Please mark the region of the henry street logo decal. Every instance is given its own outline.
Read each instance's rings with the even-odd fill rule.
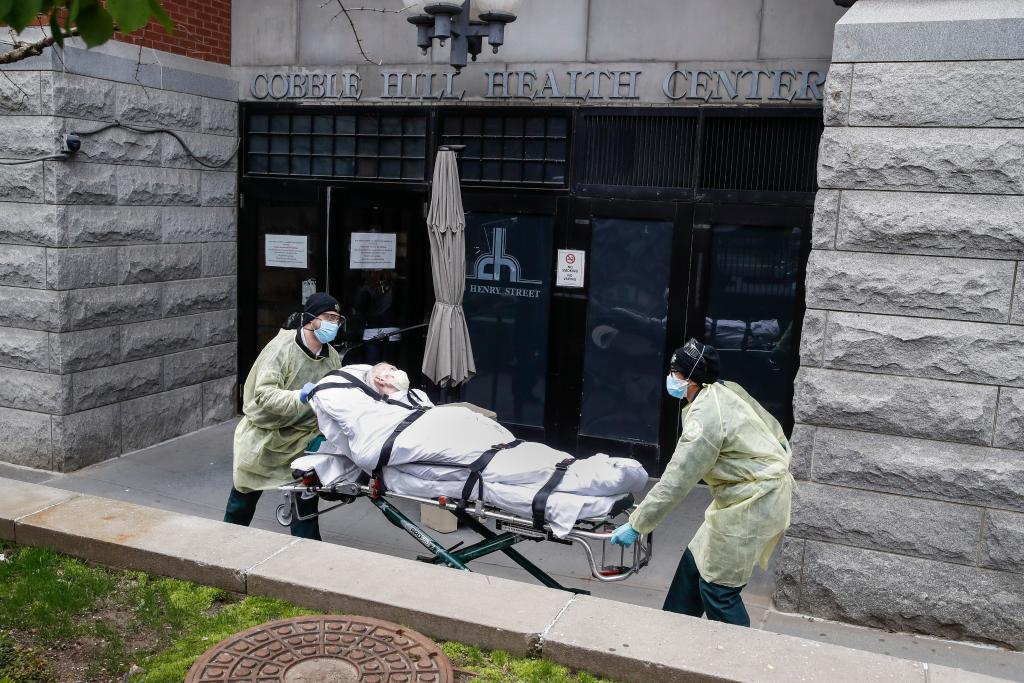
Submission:
[[[505,295],[526,298],[539,298],[542,290],[529,285],[539,286],[543,285],[543,281],[526,278],[519,260],[512,254],[507,251],[508,237],[508,230],[515,222],[515,218],[485,224],[480,227],[486,232],[490,231],[489,250],[479,255],[468,272],[466,280],[489,284],[469,284],[468,291],[472,293]],[[502,283],[520,286],[506,286]]]

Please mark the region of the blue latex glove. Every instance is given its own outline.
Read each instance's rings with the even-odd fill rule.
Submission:
[[[299,390],[299,398],[301,403],[306,404],[308,400],[309,395],[315,386],[315,383],[307,383]]]
[[[611,543],[627,547],[631,546],[636,542],[640,535],[628,522],[614,529],[611,539]]]

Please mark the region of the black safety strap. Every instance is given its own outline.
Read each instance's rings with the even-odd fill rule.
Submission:
[[[307,400],[312,398],[316,394],[323,389],[346,388],[359,388],[358,385],[347,382],[328,382],[326,383],[316,385],[308,394]]]
[[[399,423],[391,434],[386,440],[383,445],[376,465],[372,473],[373,478],[380,482],[383,469],[388,465],[391,456],[395,441],[399,435],[413,423],[427,412],[426,409],[416,409],[411,412]]]
[[[382,401],[388,404],[401,407],[408,409],[425,409],[431,406],[425,406],[415,395],[413,389],[409,389],[406,394],[409,399],[408,403],[388,397],[383,397]]]
[[[542,530],[545,522],[545,515],[548,498],[562,481],[570,465],[575,462],[575,458],[569,457],[556,464],[555,469],[550,478],[538,492],[533,499],[532,504],[532,515],[534,528],[538,530]]]
[[[478,499],[483,501],[483,484],[482,473],[499,451],[513,448],[524,442],[521,438],[510,442],[493,446],[487,450],[477,459],[467,466],[470,471],[462,492],[461,501],[461,507],[466,507],[472,494],[474,487],[478,487]]]
[[[348,380],[353,387],[360,388],[366,394],[375,400],[380,401],[385,400],[379,393],[367,384],[353,375],[343,370],[339,369],[328,373],[327,376],[335,376],[342,377]]]

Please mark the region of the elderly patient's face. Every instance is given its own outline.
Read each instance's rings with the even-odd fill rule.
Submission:
[[[398,370],[394,365],[384,362],[373,365],[370,371],[371,385],[379,392],[386,395],[395,392],[396,388],[390,382],[391,374]]]

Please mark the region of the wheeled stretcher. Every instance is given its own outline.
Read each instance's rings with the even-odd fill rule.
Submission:
[[[465,501],[443,497],[429,498],[397,493],[384,489],[379,480],[365,475],[357,481],[343,481],[324,486],[314,470],[294,471],[295,482],[278,487],[285,499],[277,508],[277,521],[286,527],[293,519],[306,520],[349,504],[360,498],[366,498],[395,526],[401,528],[425,548],[431,555],[418,557],[422,561],[468,571],[470,561],[501,551],[545,586],[582,594],[590,594],[586,590],[570,588],[561,584],[512,547],[524,541],[557,543],[570,546],[575,545],[583,550],[593,578],[602,582],[621,581],[637,573],[651,561],[654,536],[642,537],[629,552],[624,549],[609,550],[608,546],[614,527],[613,518],[635,508],[633,495],[628,494],[617,501],[607,516],[599,518],[577,520],[568,534],[557,538],[548,524],[515,515],[480,500]],[[466,546],[459,544],[447,549],[418,524],[391,503],[390,499],[440,507],[453,513],[461,523],[482,537],[482,541]],[[299,497],[314,495],[335,504],[314,514],[301,516],[298,510]],[[608,560],[618,555],[618,563]],[[494,531],[487,525],[494,521]]]

